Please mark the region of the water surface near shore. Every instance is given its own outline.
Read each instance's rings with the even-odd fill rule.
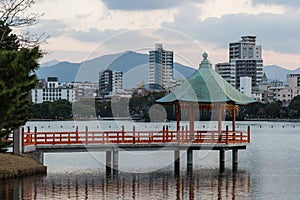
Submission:
[[[61,153],[45,154],[45,164],[48,168],[48,175],[44,177],[39,176],[1,182],[0,191],[1,196],[10,198],[22,195],[23,199],[148,199],[300,199],[300,123],[296,122],[237,122],[237,127],[244,130],[249,124],[251,128],[251,143],[246,150],[239,150],[239,169],[237,173],[231,173],[231,151],[226,151],[226,171],[220,174],[218,168],[218,151],[203,151],[194,153],[194,166],[192,175],[187,175],[186,162],[186,154],[182,151],[181,168],[181,173],[179,177],[174,176],[173,165],[173,152],[121,152],[119,165],[121,172],[117,177],[106,177],[104,164],[105,156],[104,152],[84,153]],[[31,130],[35,126],[46,131],[54,128],[58,130],[69,130],[77,126],[84,131],[85,125],[92,129],[113,129],[123,125],[130,130],[130,123],[126,122],[75,122],[70,121],[66,122],[30,122],[25,126],[30,126]],[[165,123],[138,123],[134,125],[140,129],[152,127],[159,129]],[[216,126],[215,122],[195,124],[199,128],[207,128]],[[173,123],[167,123],[172,129]]]

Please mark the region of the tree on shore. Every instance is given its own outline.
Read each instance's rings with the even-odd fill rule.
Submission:
[[[299,118],[300,116],[300,96],[297,96],[293,98],[290,103],[288,107],[289,110],[288,115],[291,118]]]
[[[0,83],[0,152],[5,152],[7,147],[10,143],[8,140],[9,134],[15,129],[26,123],[30,116],[27,105],[29,101],[28,97],[30,90],[36,86],[37,82],[37,77],[32,73],[38,69],[38,60],[42,55],[40,50],[38,41],[35,39],[30,39],[30,35],[18,35],[14,33],[11,27],[29,26],[34,24],[36,17],[35,15],[31,15],[22,17],[26,9],[30,8],[33,5],[34,1],[24,0],[5,0],[0,2]]]
[[[34,119],[51,119],[58,120],[71,119],[72,117],[72,104],[68,101],[64,99],[60,99],[52,102],[48,101],[38,104],[30,103],[29,106],[29,112],[31,113],[31,117]]]

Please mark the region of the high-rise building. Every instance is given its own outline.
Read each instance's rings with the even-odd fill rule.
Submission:
[[[160,86],[164,88],[166,88],[168,82],[172,80],[173,78],[173,51],[168,51],[164,49],[162,44],[158,43],[159,44],[155,44],[155,50],[149,51],[149,84],[151,85],[155,85]]]
[[[251,77],[252,81],[252,88],[256,88],[262,79],[263,75],[263,66],[262,53],[262,49],[261,45],[256,45],[256,36],[243,36],[241,41],[235,42],[229,44],[229,62],[221,63],[216,64],[216,71],[226,80],[232,85],[238,89],[240,89],[240,77]]]
[[[123,73],[120,71],[114,71],[107,69],[102,71],[99,74],[99,92],[100,96],[103,96],[115,93],[122,89],[123,87]]]

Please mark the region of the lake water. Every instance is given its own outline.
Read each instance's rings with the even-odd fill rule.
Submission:
[[[290,199],[300,199],[300,123],[278,122],[237,122],[238,129],[246,129],[249,124],[251,128],[251,143],[246,150],[239,150],[239,167],[236,173],[231,172],[231,151],[226,151],[226,169],[224,173],[219,173],[219,151],[194,151],[194,164],[192,173],[187,174],[186,163],[186,154],[182,151],[180,175],[175,177],[173,167],[173,152],[164,151],[148,152],[120,152],[119,168],[121,172],[116,176],[106,176],[104,162],[106,153],[100,152],[76,153],[53,153],[45,154],[44,161],[48,168],[48,175],[0,181],[0,199],[135,199]],[[32,130],[35,125],[40,131],[57,130],[74,130],[77,125],[80,130],[84,130],[86,125],[91,129],[117,129],[124,125],[126,130],[132,128],[132,124],[124,121],[116,122],[103,121],[99,122],[70,122],[29,122],[25,125]],[[135,123],[136,129],[161,129],[162,124],[154,123]],[[217,126],[215,122],[202,123],[194,125],[203,129],[213,128]],[[167,123],[172,130],[175,124]]]

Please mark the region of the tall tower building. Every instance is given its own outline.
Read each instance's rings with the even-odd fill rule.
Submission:
[[[168,82],[172,80],[173,78],[173,51],[168,51],[164,49],[162,44],[155,44],[155,50],[149,51],[149,84],[152,85],[158,85],[164,87],[162,88],[166,88]]]
[[[123,88],[123,73],[120,71],[114,71],[107,69],[102,71],[99,74],[99,92],[100,96],[103,96],[111,94],[117,92]]]
[[[263,66],[262,53],[262,49],[261,45],[256,45],[256,36],[243,36],[241,41],[235,42],[229,44],[229,62],[221,63],[216,64],[216,71],[226,80],[232,85],[238,89],[240,89],[240,77],[250,77],[252,81],[252,88],[257,88],[258,84],[262,79],[263,75]]]

